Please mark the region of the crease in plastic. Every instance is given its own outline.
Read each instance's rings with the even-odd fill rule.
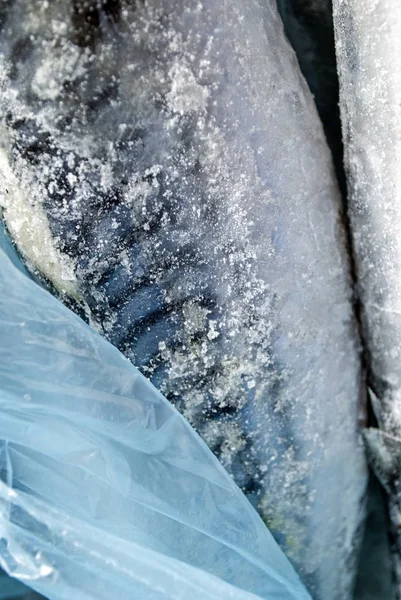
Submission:
[[[306,600],[311,598],[260,518],[206,445],[167,400],[112,346],[57,300],[28,277],[6,235],[0,229],[0,567],[51,600],[111,600],[222,599]]]

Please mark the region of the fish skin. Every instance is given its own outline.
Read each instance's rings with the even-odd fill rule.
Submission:
[[[388,600],[395,600],[395,594],[391,552],[388,537],[388,530],[389,520],[386,506],[387,502],[384,491],[374,474],[370,472],[367,506],[367,514],[361,551],[359,559],[353,600],[374,600],[381,598]]]
[[[369,428],[364,436],[370,462],[387,493],[393,541],[394,566],[397,598],[401,598],[401,545],[400,526],[401,518],[398,483],[401,471],[400,452],[395,449],[401,438],[401,414],[400,410],[401,390],[401,234],[401,208],[400,203],[401,177],[400,158],[401,148],[401,78],[395,62],[401,54],[401,5],[385,0],[377,0],[366,5],[358,0],[335,0],[333,4],[337,55],[340,84],[340,102],[345,150],[345,166],[347,170],[349,214],[358,284],[357,289],[360,300],[364,342],[368,359],[370,398],[378,429]]]
[[[364,433],[367,456],[377,478],[383,487],[387,495],[388,509],[388,513],[390,521],[390,548],[392,555],[392,568],[396,584],[394,587],[393,594],[396,599],[400,598],[401,590],[400,586],[401,578],[401,537],[399,533],[401,522],[401,482],[400,478],[401,468],[401,438],[388,434],[382,429],[370,427]]]
[[[336,61],[332,12],[332,0],[278,0],[277,5],[283,21],[285,33],[296,53],[301,71],[307,82],[315,101],[324,129],[327,141],[332,154],[341,193],[346,202],[346,184],[343,161],[343,150],[339,104],[339,88]]]
[[[80,26],[75,3],[14,0],[0,38],[1,104],[2,123],[0,140],[19,188],[33,209],[45,213],[58,251],[73,264],[78,295],[87,308],[92,323],[154,382],[191,422],[257,508],[316,599],[345,600],[351,597],[366,483],[366,470],[359,430],[361,379],[360,357],[338,190],[329,153],[313,101],[283,34],[281,22],[274,3],[232,0],[123,2],[105,11],[105,5],[84,3],[83,10],[96,14]],[[11,197],[3,189],[4,220],[12,232]]]

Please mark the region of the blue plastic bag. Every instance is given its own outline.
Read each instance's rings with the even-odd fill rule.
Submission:
[[[0,236],[0,497],[0,567],[52,600],[208,599],[228,598],[306,599],[310,597],[262,521],[205,444],[182,417],[119,352],[58,301],[28,277],[1,231]]]
[[[0,568],[0,600],[43,600],[43,596],[39,595],[31,589],[26,586],[18,580],[9,576]]]

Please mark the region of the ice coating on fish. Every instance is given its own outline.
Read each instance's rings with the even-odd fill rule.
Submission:
[[[349,211],[357,269],[359,294],[361,299],[363,324],[369,357],[371,400],[381,430],[368,430],[366,437],[373,464],[390,497],[390,511],[396,538],[395,544],[398,593],[401,598],[401,540],[399,533],[401,518],[401,507],[399,503],[399,480],[401,472],[401,249],[401,74],[394,61],[401,55],[401,5],[387,0],[376,0],[367,4],[360,0],[337,0],[333,3],[340,82],[345,161],[349,184]]]
[[[92,323],[148,376],[191,422],[252,501],[316,598],[343,600],[350,597],[366,477],[359,432],[360,360],[338,193],[329,152],[313,102],[285,36],[273,2],[228,0],[174,0],[83,2],[16,0],[10,2],[0,38],[2,80],[1,97],[3,161],[18,183],[18,191],[41,216],[45,215],[56,247],[54,263],[61,268],[54,286],[63,294],[63,264],[74,272],[74,293],[85,305]],[[18,228],[15,185],[8,185],[6,176],[1,199],[9,232]]]
[[[346,187],[343,164],[343,152],[339,106],[339,95],[332,14],[332,0],[277,0],[278,8],[284,24],[284,31],[296,53],[300,67],[314,98],[323,126],[329,147],[331,150],[341,193],[345,198],[346,192]]]

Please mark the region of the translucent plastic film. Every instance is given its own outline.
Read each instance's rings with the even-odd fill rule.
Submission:
[[[40,595],[28,587],[18,580],[10,576],[2,570],[0,568],[0,600],[43,600],[43,596]]]
[[[204,443],[179,414],[118,351],[14,265],[12,251],[3,238],[0,245],[0,567],[52,600],[203,598],[233,598],[306,599],[310,597],[260,518]]]

